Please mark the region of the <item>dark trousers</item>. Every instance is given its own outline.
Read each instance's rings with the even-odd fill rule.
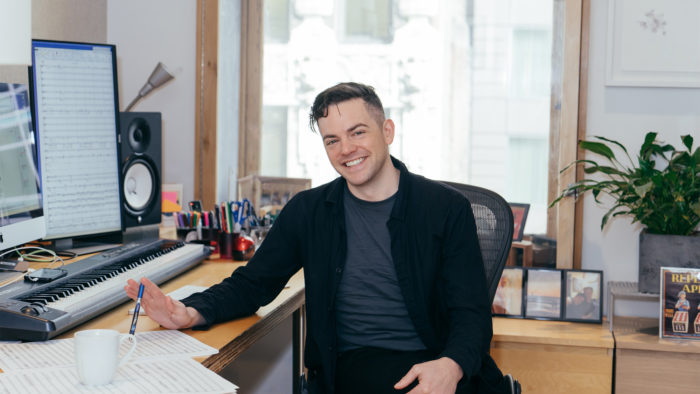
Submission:
[[[434,355],[425,350],[419,351],[400,351],[367,347],[346,351],[340,355],[337,362],[336,377],[336,394],[343,394],[389,394],[406,393],[416,385],[414,383],[402,391],[396,390],[392,387],[408,372],[413,365],[434,359]]]
[[[413,365],[436,359],[436,355],[426,350],[420,351],[402,351],[374,348],[359,348],[342,353],[338,358],[337,363],[335,388],[337,394],[395,394],[408,392],[416,385],[417,381],[410,385],[405,390],[396,390],[392,387],[408,372]],[[478,375],[468,381],[464,379],[460,382],[457,388],[457,393],[506,393],[510,391],[502,374],[490,356],[486,355],[483,361],[481,370]]]

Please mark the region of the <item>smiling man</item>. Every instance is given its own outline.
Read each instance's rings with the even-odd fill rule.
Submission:
[[[409,172],[404,164],[389,155],[389,148],[395,133],[393,120],[385,118],[381,101],[371,87],[356,83],[340,83],[317,95],[311,110],[310,123],[312,130],[317,124],[329,161],[341,176],[330,183],[298,194],[284,208],[255,256],[221,283],[179,302],[169,298],[147,279],[141,279],[146,286],[143,303],[152,318],[167,328],[206,327],[215,323],[251,314],[274,299],[294,273],[303,267],[306,287],[307,336],[304,349],[309,393],[493,393],[508,392],[508,384],[488,354],[492,332],[490,309],[483,266],[473,215],[468,202],[461,194],[440,184]],[[131,280],[126,288],[127,294],[135,299],[139,284]]]

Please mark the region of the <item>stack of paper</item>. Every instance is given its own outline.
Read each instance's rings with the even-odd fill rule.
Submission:
[[[73,338],[40,342],[18,343],[0,343],[0,367],[5,373],[0,374],[0,392],[25,393],[47,392],[60,393],[136,393],[140,392],[157,393],[235,393],[237,389],[235,385],[190,358],[218,353],[217,350],[185,334],[175,330],[136,333],[137,346],[129,362],[119,369],[113,382],[108,385],[96,387],[84,386],[79,382],[75,366]]]

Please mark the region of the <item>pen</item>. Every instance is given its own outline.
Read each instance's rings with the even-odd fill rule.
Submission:
[[[136,304],[133,316],[130,330],[129,334],[132,335],[135,333],[136,326],[139,314],[142,297],[143,296],[144,286],[142,282],[139,287],[138,298],[137,296]]]

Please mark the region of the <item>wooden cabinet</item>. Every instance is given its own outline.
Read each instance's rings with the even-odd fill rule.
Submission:
[[[503,373],[510,373],[521,382],[523,393],[533,394],[540,393],[612,393],[614,340],[607,325],[553,321],[499,318],[493,318],[494,334],[491,347],[491,354]]]
[[[647,319],[618,317],[615,319],[614,332],[616,344],[616,367],[615,392],[620,394],[629,393],[641,394],[650,393],[669,393],[678,394],[700,393],[700,341],[689,339],[661,339],[658,335],[658,319]]]

